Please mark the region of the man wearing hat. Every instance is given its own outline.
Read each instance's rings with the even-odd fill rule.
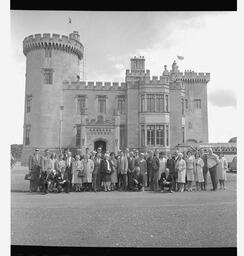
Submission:
[[[36,148],[33,154],[34,155],[30,155],[28,164],[31,176],[30,185],[30,192],[36,192],[38,188],[39,182],[40,173],[41,167],[41,158],[39,154],[39,150],[40,149]]]

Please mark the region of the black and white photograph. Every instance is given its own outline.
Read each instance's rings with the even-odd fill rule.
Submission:
[[[240,69],[243,59],[238,61],[241,44],[238,40],[240,26],[237,12],[174,12],[158,11],[154,12],[98,11],[66,11],[10,10],[11,64],[14,68],[14,74],[10,77],[14,92],[12,99],[14,114],[12,118],[10,154],[11,203],[11,245],[25,246],[140,248],[237,248],[237,172],[237,136],[238,132],[237,101],[238,88],[242,82],[236,74]]]

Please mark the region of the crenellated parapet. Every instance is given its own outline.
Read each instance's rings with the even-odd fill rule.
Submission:
[[[92,82],[88,81],[88,82],[83,81],[73,82],[68,81],[64,81],[63,84],[63,89],[68,90],[93,90],[114,91],[118,91],[116,90],[122,91],[126,89],[126,83],[124,82],[118,83],[120,82]]]
[[[158,76],[160,77],[156,76],[152,76],[152,78],[146,83],[152,86],[159,85],[163,85],[165,86],[166,85],[167,87],[168,83],[168,78],[164,76]]]
[[[210,73],[205,73],[199,72],[199,73],[192,71],[185,71],[183,77],[182,75],[182,80],[185,82],[202,82],[206,83],[210,81]]]
[[[29,51],[31,51],[37,49],[47,49],[45,48],[55,49],[76,54],[80,60],[84,57],[83,56],[84,48],[82,44],[79,40],[79,36],[77,32],[75,30],[74,33],[72,33],[68,36],[56,34],[52,34],[52,35],[48,33],[31,35],[27,37],[23,40],[23,52],[26,56]]]

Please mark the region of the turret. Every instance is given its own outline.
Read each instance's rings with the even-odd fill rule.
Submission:
[[[41,150],[47,148],[59,149],[62,145],[62,130],[60,126],[63,116],[66,112],[64,107],[63,98],[63,81],[68,80],[75,81],[80,73],[80,68],[79,63],[83,56],[84,47],[79,40],[79,33],[75,31],[68,36],[47,33],[41,34],[37,34],[26,37],[23,41],[23,52],[26,57],[26,69],[25,110],[24,123],[23,146],[22,162],[25,163],[28,156],[32,152],[34,147],[39,147]],[[31,103],[29,100],[31,97]]]

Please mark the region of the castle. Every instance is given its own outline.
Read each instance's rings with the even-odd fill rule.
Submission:
[[[182,143],[191,142],[208,143],[207,83],[210,79],[210,73],[198,73],[191,71],[180,72],[175,60],[170,71],[165,64],[160,77],[150,75],[150,70],[145,70],[145,57],[131,57],[131,68],[125,72],[125,83],[97,82],[84,82],[79,80],[80,63],[83,58],[84,49],[78,32],[75,31],[67,36],[61,36],[57,34],[37,34],[26,37],[23,42],[23,52],[26,57],[25,113],[24,118],[22,164],[37,146],[42,150],[46,148],[56,151],[65,148],[78,149],[84,152],[87,147],[92,150],[100,146],[105,150],[116,152],[120,149],[129,148],[135,148],[141,151],[158,148],[162,150],[167,151]]]

